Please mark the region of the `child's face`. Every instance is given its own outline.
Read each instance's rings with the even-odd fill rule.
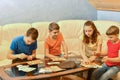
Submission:
[[[118,39],[118,35],[108,35],[109,40],[112,42],[116,42]]]
[[[93,33],[94,30],[93,29],[91,26],[85,26],[84,28],[84,32],[86,36],[91,37]]]
[[[52,30],[54,31],[50,31],[50,36],[54,39],[56,39],[58,35],[59,31],[60,30]]]
[[[31,36],[25,36],[24,40],[26,45],[29,45],[35,42],[35,40],[33,40]]]

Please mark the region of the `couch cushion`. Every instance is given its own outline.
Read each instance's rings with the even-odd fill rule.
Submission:
[[[36,52],[37,58],[42,58],[43,60],[44,56],[44,41],[39,41],[38,39],[37,46],[38,46]]]
[[[72,38],[70,39],[65,39],[65,41],[67,45],[69,51],[80,51],[79,46],[80,44],[81,46],[80,40],[77,38]]]
[[[3,66],[8,65],[12,63],[12,60],[6,59],[2,60],[0,60],[0,66]]]
[[[46,37],[48,33],[48,27],[50,23],[51,22],[34,22],[36,23],[32,23],[32,27],[33,27],[37,29],[38,29],[39,33],[38,41],[39,39],[39,41],[43,40],[41,41],[45,40]]]
[[[6,59],[7,58],[7,54],[9,49],[10,43],[10,41],[4,41],[6,40],[2,41],[2,44],[0,46],[1,51],[0,49],[0,56],[1,54],[0,59],[1,60]]]
[[[15,37],[19,35],[24,35],[26,32],[31,26],[30,24],[26,23],[16,23],[14,24],[8,24],[3,26],[2,28],[2,32],[3,36],[2,34],[2,40],[5,40],[10,41]]]
[[[70,38],[80,38],[78,37],[82,34],[83,28],[83,26],[86,21],[87,20],[62,20],[64,21],[59,21],[58,23],[60,27],[60,29],[65,39],[66,37],[67,39]]]

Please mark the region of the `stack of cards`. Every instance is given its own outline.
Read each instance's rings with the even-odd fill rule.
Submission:
[[[103,67],[95,63],[85,64],[87,63],[81,63],[81,67],[82,66],[90,68],[98,68]]]
[[[19,71],[30,72],[36,69],[37,68],[30,67],[27,65],[18,65],[17,67]]]
[[[63,69],[62,69],[57,66],[48,66],[50,67],[40,68],[39,73],[48,73],[60,71],[65,70]]]

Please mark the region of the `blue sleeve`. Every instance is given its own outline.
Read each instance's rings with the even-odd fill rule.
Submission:
[[[36,50],[37,48],[37,40],[36,40],[33,47],[33,50]]]
[[[17,49],[17,42],[14,40],[13,40],[10,46],[10,49],[14,51]]]

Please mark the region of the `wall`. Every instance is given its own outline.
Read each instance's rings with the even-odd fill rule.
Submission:
[[[97,18],[97,12],[88,2],[88,0],[0,0],[0,25],[8,24],[11,23],[28,22],[45,21],[55,21],[67,19],[85,19],[96,20]]]
[[[120,22],[120,12],[110,11],[102,11],[98,10],[97,13],[97,19],[100,20],[105,20],[116,21]]]

